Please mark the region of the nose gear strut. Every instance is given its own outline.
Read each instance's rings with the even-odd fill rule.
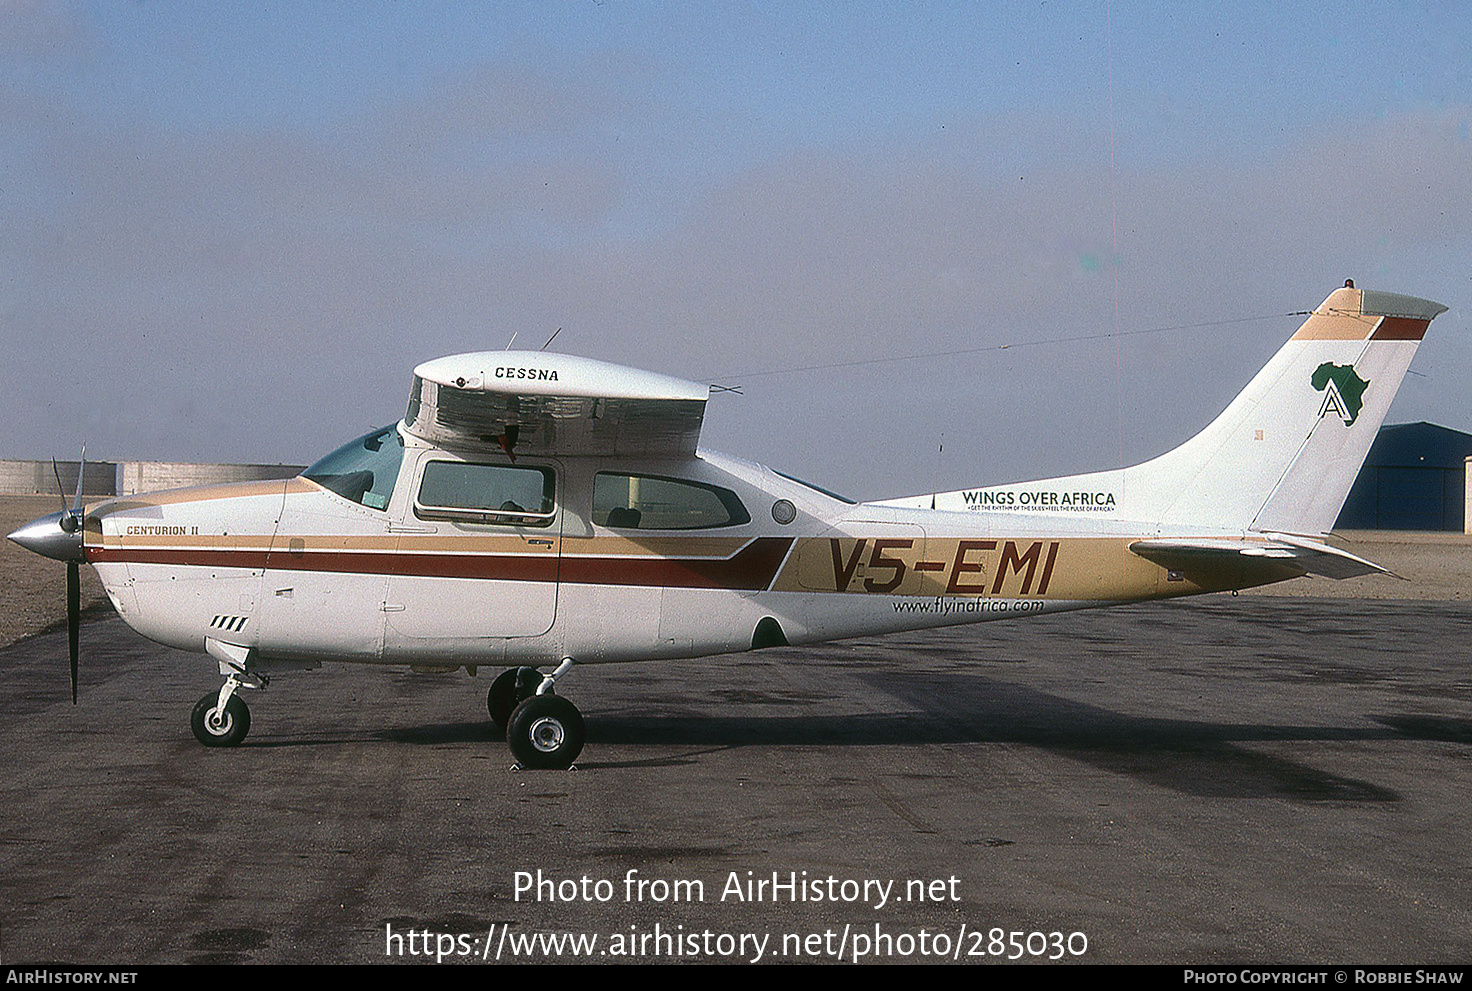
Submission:
[[[240,688],[263,689],[270,683],[266,675],[249,669],[250,649],[209,638],[206,642],[206,651],[219,662],[219,670],[225,681],[219,691],[208,693],[197,702],[191,717],[191,729],[199,742],[208,747],[233,747],[239,745],[250,729],[250,714],[247,705],[237,694]]]

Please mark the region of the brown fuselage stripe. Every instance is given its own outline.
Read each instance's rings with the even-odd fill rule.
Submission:
[[[662,558],[611,558],[510,555],[468,555],[413,553],[370,553],[350,551],[277,551],[196,549],[169,549],[88,547],[85,554],[90,563],[125,563],[265,570],[391,575],[535,582],[752,590],[768,589],[793,542],[791,538],[765,537],[756,539],[728,559]]]
[[[770,587],[793,542],[792,538],[762,537],[754,540],[734,556],[723,560],[691,558],[607,558],[565,557],[561,559],[561,581],[566,583],[749,590],[761,590]]]

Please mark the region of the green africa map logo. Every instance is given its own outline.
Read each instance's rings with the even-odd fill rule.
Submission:
[[[1311,383],[1316,390],[1325,392],[1325,397],[1319,412],[1320,417],[1332,412],[1339,416],[1346,426],[1353,425],[1362,407],[1362,396],[1370,382],[1359,377],[1352,365],[1338,365],[1326,361],[1316,369],[1311,378]]]

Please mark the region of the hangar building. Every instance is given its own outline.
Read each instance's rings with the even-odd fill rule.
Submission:
[[[1465,531],[1467,459],[1472,456],[1472,435],[1426,422],[1382,426],[1336,523],[1335,529],[1380,529]]]

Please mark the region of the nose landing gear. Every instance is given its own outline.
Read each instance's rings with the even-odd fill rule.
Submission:
[[[228,699],[223,709],[218,706],[218,694],[212,692],[202,697],[195,706],[191,718],[191,728],[197,740],[206,747],[233,747],[238,745],[248,733],[250,724],[249,709],[242,699],[234,695]]]
[[[250,728],[250,714],[247,705],[236,693],[241,688],[257,689],[266,687],[268,680],[264,674],[249,670],[249,648],[223,643],[211,638],[206,640],[206,651],[218,660],[220,673],[226,680],[219,691],[208,693],[199,700],[191,714],[191,729],[197,740],[206,747],[236,747],[243,741]]]

